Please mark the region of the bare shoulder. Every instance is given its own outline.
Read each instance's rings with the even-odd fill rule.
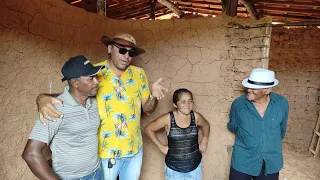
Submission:
[[[157,120],[164,121],[166,121],[170,120],[170,113],[166,113],[162,115],[157,118]]]
[[[195,116],[195,119],[202,119],[205,118],[201,115],[203,114],[198,113],[200,112],[193,111]]]

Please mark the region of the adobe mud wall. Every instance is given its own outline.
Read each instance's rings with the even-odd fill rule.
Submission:
[[[255,21],[234,19],[225,17],[210,18],[154,21],[145,20],[141,21],[128,20],[124,21],[113,20],[70,6],[63,1],[49,0],[30,0],[26,1],[12,0],[4,0],[0,5],[0,108],[1,117],[0,122],[0,178],[6,180],[16,180],[20,179],[29,180],[36,179],[20,156],[27,141],[28,135],[37,117],[35,98],[40,92],[51,92],[56,93],[61,92],[64,85],[61,81],[60,69],[63,63],[71,57],[81,54],[86,56],[93,62],[103,61],[107,56],[107,49],[100,41],[102,34],[111,36],[119,32],[129,32],[135,36],[139,45],[146,50],[146,53],[135,59],[133,63],[144,68],[149,78],[150,84],[162,76],[164,85],[170,90],[165,99],[160,101],[157,110],[150,116],[144,117],[142,121],[142,127],[158,116],[172,109],[172,94],[175,89],[183,87],[188,88],[194,93],[196,108],[211,124],[209,147],[203,158],[203,180],[227,179],[229,171],[231,154],[227,152],[228,146],[233,145],[234,135],[229,132],[226,127],[228,120],[230,106],[233,100],[243,93],[241,82],[250,72],[255,67],[267,66],[270,32],[264,28],[243,30],[233,28],[232,23],[248,24],[263,23],[268,20]],[[164,156],[148,138],[144,136],[144,160],[141,177],[142,180],[159,180],[164,179]],[[162,132],[162,140],[165,140]]]

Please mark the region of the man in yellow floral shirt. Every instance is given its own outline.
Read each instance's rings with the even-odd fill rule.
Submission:
[[[119,174],[121,180],[138,180],[140,175],[143,151],[142,144],[142,138],[140,125],[141,115],[141,108],[147,114],[152,113],[157,105],[157,100],[163,98],[167,89],[160,85],[161,78],[152,84],[152,94],[150,91],[147,77],[143,69],[129,64],[133,57],[139,55],[146,51],[136,46],[136,41],[132,35],[124,33],[115,35],[112,39],[106,36],[102,37],[102,41],[108,48],[108,52],[110,56],[109,60],[96,64],[96,66],[104,65],[106,68],[98,74],[99,88],[96,98],[97,98],[100,117],[100,127],[98,132],[99,144],[99,155],[101,159],[105,180],[115,180]],[[40,111],[46,119],[53,119],[62,115],[51,107],[51,103],[48,103],[47,97],[42,98],[40,97],[38,101]],[[50,101],[57,101],[50,98]]]

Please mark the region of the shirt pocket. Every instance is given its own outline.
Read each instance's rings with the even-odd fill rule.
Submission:
[[[270,131],[272,134],[279,133],[280,136],[281,132],[281,125],[283,120],[282,116],[283,118],[283,113],[280,111],[275,111],[272,115],[271,120],[270,118],[271,122],[269,126],[270,127]]]
[[[243,111],[238,115],[240,116],[236,117],[238,119],[237,124],[238,122],[238,128],[237,133],[238,141],[240,141],[241,142],[238,144],[242,144],[246,147],[244,148],[255,148],[259,146],[259,138],[261,134],[261,127],[260,129],[261,124],[261,120],[256,117],[252,114],[245,111]]]

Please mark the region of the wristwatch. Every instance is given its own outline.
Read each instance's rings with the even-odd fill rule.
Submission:
[[[151,101],[155,98],[151,95],[153,94],[150,94],[149,97]]]

